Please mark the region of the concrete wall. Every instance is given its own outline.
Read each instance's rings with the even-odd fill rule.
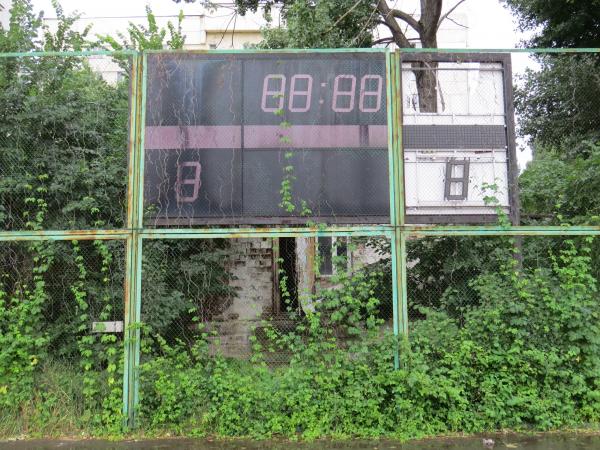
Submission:
[[[237,357],[249,356],[251,348],[250,337],[263,318],[271,316],[273,303],[273,255],[272,240],[260,238],[254,239],[237,239],[231,241],[231,256],[228,262],[233,279],[230,284],[237,291],[237,295],[230,306],[217,318],[210,324],[210,328],[215,330],[220,340],[220,349],[226,356]]]

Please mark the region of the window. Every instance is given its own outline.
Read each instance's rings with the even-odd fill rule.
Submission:
[[[466,200],[468,195],[469,173],[469,159],[458,160],[455,158],[450,158],[446,164],[445,189],[445,200]]]
[[[317,250],[319,258],[319,275],[324,276],[330,276],[335,274],[339,270],[344,270],[348,268],[350,263],[349,259],[348,245],[346,237],[319,237],[317,241]]]

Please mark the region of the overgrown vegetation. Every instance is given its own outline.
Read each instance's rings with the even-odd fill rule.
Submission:
[[[92,323],[123,320],[124,244],[116,241],[76,242],[0,243],[0,435],[51,435],[74,432],[120,433],[122,426],[123,343],[121,335],[93,332]],[[46,56],[0,58],[0,230],[16,230],[118,228],[125,226],[129,97],[128,60]],[[165,332],[189,319],[191,309],[207,316],[219,308],[229,293],[223,259],[224,241],[169,244],[161,242],[149,243],[145,249],[148,263],[159,261],[158,272],[147,271],[146,279],[153,283],[143,289],[156,332]],[[43,24],[42,15],[34,13],[30,0],[12,1],[9,27],[0,29],[0,52],[87,50],[101,45],[110,47],[163,48],[164,41],[177,48],[184,44],[179,28],[170,25],[168,32],[157,27],[153,15],[148,11],[149,27],[131,27],[123,45],[105,37],[92,41],[87,30],[78,33],[73,27],[76,17],[66,16],[55,1],[57,24],[54,30]],[[183,274],[197,285],[193,292],[176,283],[166,284],[173,274]],[[121,79],[104,79],[97,70],[111,64],[123,73]],[[187,257],[187,264],[175,258],[160,260],[168,254]]]
[[[411,314],[410,342],[395,340],[382,312],[390,307],[391,263],[386,242],[370,242],[383,258],[366,268],[336,271],[331,288],[320,290],[311,301],[314,309],[288,311],[296,326],[284,332],[266,318],[252,336],[253,352],[248,360],[224,357],[212,330],[203,325],[225,309],[235,294],[229,287],[226,242],[150,242],[144,249],[143,355],[140,370],[140,433],[155,434],[312,438],[325,437],[412,437],[452,432],[475,432],[508,428],[542,430],[596,423],[600,420],[600,299],[597,286],[597,245],[590,239],[523,242],[521,260],[516,261],[511,240],[438,239],[409,243]],[[121,320],[124,250],[121,242],[1,243],[0,247],[0,436],[117,435],[122,434],[122,340],[114,334],[92,333],[91,322]],[[123,226],[125,204],[128,82],[107,83],[81,58],[0,58],[0,226],[4,229],[60,229]],[[563,118],[542,113],[557,100],[584,105],[588,97],[575,88],[573,97],[558,86],[546,90],[543,77],[531,74],[529,93],[551,93],[548,103],[523,101],[522,110],[542,149],[522,179],[524,208],[542,215],[557,211],[547,223],[568,221],[580,223],[594,219],[598,152],[594,122],[568,125],[571,156],[550,157],[567,145],[556,131]],[[71,31],[73,20],[58,9],[58,33],[45,29],[27,0],[14,0],[10,28],[0,31],[1,51],[83,49],[90,45],[85,34]],[[170,26],[169,39],[150,17],[149,28],[132,28],[124,44],[103,37],[104,44],[116,48],[162,48],[165,38],[176,48],[184,43],[179,29]],[[291,182],[282,188],[282,207],[294,207]],[[287,355],[286,365],[269,365],[271,354]],[[399,349],[400,369],[394,370],[394,350]],[[593,83],[594,79],[576,77],[572,81]],[[552,60],[552,71],[561,64]]]
[[[451,432],[474,432],[499,429],[548,429],[597,422],[600,417],[599,396],[600,345],[598,323],[600,307],[595,277],[591,276],[589,239],[578,244],[567,240],[557,254],[549,257],[549,266],[516,271],[514,259],[506,259],[500,271],[492,271],[472,279],[469,285],[480,299],[480,304],[464,307],[460,319],[443,308],[422,308],[423,319],[413,323],[410,346],[401,341],[401,369],[393,370],[394,339],[389,331],[382,331],[378,311],[381,301],[376,295],[382,273],[363,271],[339,276],[340,288],[324,292],[320,297],[315,310],[297,318],[298,324],[294,332],[282,333],[273,328],[262,342],[256,342],[253,360],[246,362],[215,355],[210,333],[199,334],[194,346],[180,344],[168,345],[159,337],[153,337],[163,352],[142,364],[142,386],[141,413],[143,429],[154,432],[174,432],[196,435],[309,438],[324,437],[386,436],[404,438]],[[263,355],[273,350],[290,352],[291,361],[283,367],[271,368],[261,363]]]

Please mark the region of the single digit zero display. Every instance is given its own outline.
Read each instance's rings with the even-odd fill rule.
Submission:
[[[389,210],[385,57],[384,53],[298,54],[157,54],[148,56],[148,74],[145,149],[145,196],[146,218],[158,225],[225,223],[289,223],[316,220],[335,223],[389,223]]]

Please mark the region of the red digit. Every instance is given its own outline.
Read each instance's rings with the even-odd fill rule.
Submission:
[[[312,88],[313,80],[312,76],[305,74],[298,74],[293,76],[291,80],[289,104],[289,111],[294,112],[305,112],[310,109],[312,92]],[[305,102],[304,106],[300,107],[294,107],[294,98],[297,96],[305,96]],[[307,86],[305,90],[296,89],[296,80],[303,79],[307,80]]]
[[[355,97],[356,77],[352,75],[338,75],[334,81],[334,88],[332,104],[332,108],[334,112],[349,112],[353,110]],[[351,85],[349,90],[340,90],[340,80],[347,79],[351,80]],[[338,97],[349,97],[349,105],[346,107],[338,107]]]
[[[264,78],[263,87],[263,91],[261,105],[263,112],[275,112],[282,109],[284,105],[284,97],[286,81],[286,77],[282,74],[269,74]],[[279,88],[275,90],[269,89],[269,80],[279,80]],[[267,103],[271,98],[278,99],[278,107],[271,107],[267,106]]]
[[[200,173],[201,175],[201,164],[198,162],[184,162],[182,163],[178,163],[177,168],[177,178],[175,186],[176,200],[179,203],[187,203],[194,202],[198,197],[201,184]],[[194,170],[194,176],[191,178],[183,178],[183,167],[192,167]],[[183,190],[183,185],[192,185],[193,187],[192,195],[184,195]]]
[[[360,90],[359,109],[362,112],[375,112],[379,111],[381,104],[381,98],[383,81],[381,75],[364,75],[361,80]],[[364,102],[366,96],[376,97],[376,105],[373,107],[365,107]],[[369,79],[377,80],[377,86],[375,90],[370,90],[366,89],[367,80],[371,80]]]

